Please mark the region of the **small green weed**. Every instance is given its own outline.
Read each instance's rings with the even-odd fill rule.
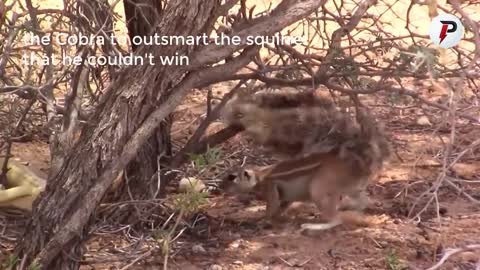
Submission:
[[[390,250],[386,256],[385,257],[385,261],[388,270],[405,270],[409,268],[403,265],[398,257],[395,252]]]
[[[189,158],[193,161],[194,167],[199,170],[202,170],[216,164],[221,158],[223,154],[221,148],[219,147],[214,147],[212,148],[208,147],[206,152],[202,154],[189,154]]]

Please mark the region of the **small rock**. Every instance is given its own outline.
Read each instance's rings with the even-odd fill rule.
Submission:
[[[235,261],[231,264],[238,265],[243,265],[243,262],[239,260]]]
[[[221,270],[223,269],[222,266],[215,264],[214,264],[210,266],[206,269],[209,270]]]
[[[199,179],[192,177],[186,177],[188,178],[183,178],[180,180],[178,190],[181,192],[194,191],[199,192],[205,189],[206,185]]]
[[[329,249],[327,252],[327,254],[333,258],[337,257],[337,252],[333,249]]]
[[[240,239],[238,240],[237,240],[230,244],[230,247],[235,248],[245,247],[244,246],[243,241],[244,240]]]
[[[198,245],[194,245],[192,248],[192,252],[199,254],[200,253],[206,253],[206,251],[204,247],[200,244],[196,244]]]
[[[416,122],[417,122],[418,125],[423,126],[432,126],[431,122],[429,120],[426,116],[422,116],[418,118]]]

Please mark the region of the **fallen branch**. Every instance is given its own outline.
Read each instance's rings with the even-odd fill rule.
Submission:
[[[454,255],[459,253],[473,251],[479,249],[480,249],[480,244],[471,244],[473,245],[468,245],[462,248],[459,248],[447,249],[440,261],[431,267],[425,270],[435,270],[440,268],[448,259],[450,257]]]

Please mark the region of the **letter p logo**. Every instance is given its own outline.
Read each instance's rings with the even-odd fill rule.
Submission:
[[[433,19],[430,26],[430,37],[433,43],[443,48],[449,48],[454,46],[458,44],[462,38],[464,33],[464,28],[460,20],[456,16],[448,14],[441,14]]]
[[[447,35],[447,33],[453,33],[456,31],[457,27],[457,26],[456,22],[452,21],[442,20],[439,21],[443,24],[441,30],[439,37],[440,39],[440,44],[444,40]]]

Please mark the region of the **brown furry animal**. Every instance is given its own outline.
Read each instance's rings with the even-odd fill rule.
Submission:
[[[311,92],[285,93],[265,93],[250,95],[238,95],[227,103],[222,113],[222,118],[226,124],[243,128],[248,136],[258,145],[266,148],[275,154],[283,158],[289,158],[309,153],[320,152],[327,152],[339,147],[340,144],[366,134],[361,135],[361,125],[376,125],[375,121],[368,120],[368,116],[364,117],[361,123],[357,121],[347,114],[339,111],[330,99],[316,95]],[[383,136],[378,128],[377,135],[367,134],[369,136],[375,136],[378,140]]]
[[[272,221],[276,222],[287,207],[292,203],[298,201],[310,201],[316,204],[319,209],[323,210],[327,223],[317,224],[302,224],[302,229],[315,231],[329,229],[346,222],[351,222],[364,225],[365,221],[362,212],[368,204],[368,197],[365,189],[371,177],[375,175],[377,166],[372,166],[368,157],[373,155],[369,152],[375,150],[366,145],[362,146],[355,144],[355,148],[351,148],[352,144],[346,144],[341,146],[338,152],[316,153],[297,158],[282,161],[269,166],[250,169],[241,169],[237,175],[231,175],[222,182],[221,188],[228,193],[241,194],[256,192],[267,203],[266,218]],[[353,204],[347,205],[341,205],[341,198],[347,196]]]
[[[383,164],[390,154],[389,144],[382,127],[374,119],[367,109],[362,107],[357,108],[356,118],[341,112],[325,98],[302,93],[286,95],[269,93],[258,97],[246,97],[238,96],[229,103],[223,113],[223,118],[228,124],[241,126],[257,145],[269,147],[274,153],[289,156],[282,161],[269,166],[241,171],[236,175],[231,175],[224,180],[221,187],[228,192],[240,193],[259,192],[267,202],[267,217],[274,219],[293,201],[312,201],[325,212],[328,222],[324,224],[304,224],[301,228],[315,230],[324,230],[338,225],[351,218],[358,221],[359,215],[344,215],[338,212],[339,208],[359,210],[363,210],[368,200],[365,189],[369,181],[381,171]],[[340,206],[340,197],[350,197],[353,204],[349,206]]]

